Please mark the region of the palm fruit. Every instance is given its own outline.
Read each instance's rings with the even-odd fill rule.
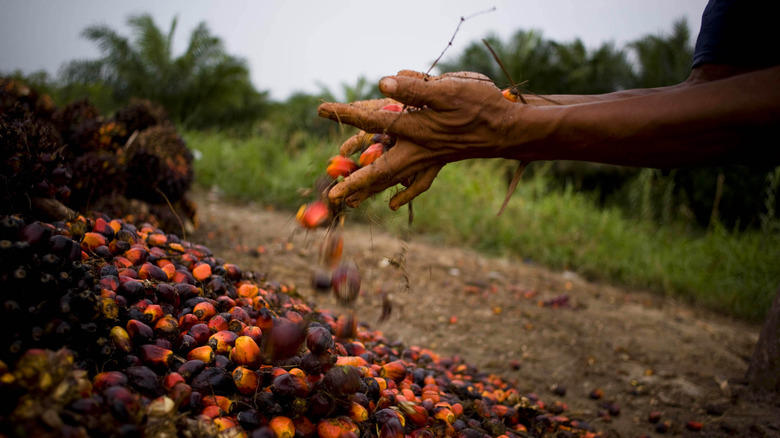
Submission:
[[[124,127],[125,134],[116,140],[124,144],[131,135],[135,132],[140,132],[154,126],[171,124],[164,108],[160,105],[149,100],[133,98],[128,105],[126,105],[116,111],[113,117],[113,121]]]
[[[154,434],[160,431],[196,435],[206,430],[239,436],[328,436],[415,437],[475,435],[522,436],[531,424],[537,436],[547,436],[564,429],[580,437],[592,433],[588,425],[565,418],[566,404],[545,404],[535,396],[521,397],[518,391],[496,376],[481,373],[458,358],[442,358],[430,350],[394,344],[358,321],[354,311],[339,316],[306,304],[290,287],[240,272],[212,255],[209,249],[161,232],[150,224],[133,225],[100,214],[57,224],[26,221],[20,216],[0,217],[0,282],[8,294],[0,309],[0,326],[9,340],[0,351],[0,384],[5,400],[0,405],[0,435],[13,435],[17,429],[44,436],[68,434],[93,436]],[[189,276],[144,276],[151,266],[169,265]],[[131,246],[99,255],[100,249],[120,240]],[[190,272],[199,265],[211,270],[198,281]]]
[[[337,155],[328,160],[326,172],[331,178],[336,179],[340,177],[346,177],[359,168],[358,164],[348,157]]]

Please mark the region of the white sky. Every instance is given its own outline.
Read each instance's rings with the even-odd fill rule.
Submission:
[[[221,38],[228,53],[248,59],[253,83],[258,90],[270,91],[273,99],[284,100],[296,91],[319,92],[321,83],[340,97],[342,84],[355,85],[361,75],[373,81],[402,69],[426,70],[446,46],[461,18],[496,6],[496,11],[476,16],[464,22],[444,60],[453,59],[470,43],[493,33],[505,40],[518,29],[538,29],[544,38],[566,43],[579,36],[590,49],[608,41],[619,46],[646,35],[669,33],[674,19],[685,18],[695,40],[706,0],[497,0],[493,1],[441,0],[397,0],[387,1],[357,0],[218,1],[212,0],[0,0],[0,72],[6,73],[19,69],[27,73],[42,69],[54,74],[64,62],[74,59],[91,59],[100,55],[97,46],[79,35],[86,26],[105,23],[127,36],[131,35],[126,24],[128,15],[147,12],[152,14],[158,26],[167,32],[173,18],[179,16],[173,50],[177,54],[184,50],[190,33],[198,23],[205,21],[213,34]]]

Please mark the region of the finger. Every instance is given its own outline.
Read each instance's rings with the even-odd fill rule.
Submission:
[[[389,206],[393,211],[397,210],[402,206],[408,203],[416,197],[430,188],[435,178],[443,167],[443,165],[436,165],[426,169],[422,172],[418,173],[413,182],[409,187],[393,196],[389,202]]]
[[[328,119],[354,126],[367,132],[382,132],[397,120],[402,113],[388,110],[379,110],[367,109],[359,105],[335,103],[323,103],[318,108],[318,115]]]
[[[363,130],[361,130],[356,134],[351,137],[347,140],[341,145],[339,153],[344,156],[349,156],[356,152],[364,149],[365,147],[370,146],[372,140],[375,134],[369,133]]]

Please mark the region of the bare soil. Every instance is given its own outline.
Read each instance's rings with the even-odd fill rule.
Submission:
[[[346,222],[344,229],[344,258],[355,260],[361,271],[363,292],[355,304],[359,321],[382,331],[388,338],[433,350],[443,356],[460,356],[483,371],[497,374],[514,383],[521,392],[535,393],[548,405],[559,399],[568,406],[562,415],[586,421],[609,437],[661,436],[647,416],[655,410],[671,425],[665,436],[780,436],[780,402],[776,396],[755,396],[746,389],[743,379],[761,326],[737,321],[662,296],[587,281],[571,272],[557,272],[518,260],[485,256],[467,248],[444,246],[417,235],[409,241],[404,273],[387,260],[396,259],[404,244],[398,236],[382,230],[381,226]],[[207,245],[220,259],[266,275],[268,279],[293,286],[317,308],[343,311],[331,295],[316,294],[310,284],[325,231],[301,231],[290,212],[278,212],[261,205],[228,203],[213,192],[194,192],[201,224],[188,240]],[[379,323],[382,307],[381,291],[387,293],[393,305],[389,319]],[[700,421],[704,426],[699,433],[685,428],[688,421]],[[589,397],[595,388],[604,392],[600,400]],[[411,290],[404,288],[407,276]]]

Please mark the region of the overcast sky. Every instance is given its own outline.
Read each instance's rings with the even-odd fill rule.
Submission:
[[[506,0],[484,1],[448,0],[394,0],[388,1],[352,0],[223,1],[209,0],[0,0],[0,72],[6,73],[19,69],[27,73],[42,69],[54,74],[67,60],[96,58],[100,53],[95,45],[79,35],[88,25],[107,24],[127,36],[131,35],[125,21],[129,15],[147,12],[152,14],[158,26],[167,32],[173,18],[179,17],[173,48],[176,55],[184,50],[190,33],[198,23],[205,21],[212,33],[222,39],[228,52],[247,59],[255,88],[269,92],[275,100],[284,100],[296,91],[319,92],[321,83],[340,97],[341,84],[354,85],[361,76],[373,81],[402,69],[426,70],[446,46],[462,17],[495,7],[496,11],[475,16],[464,22],[444,60],[456,58],[467,44],[493,33],[505,40],[518,29],[538,29],[544,38],[564,42],[580,37],[589,49],[610,41],[619,46],[649,34],[669,34],[674,19],[685,18],[695,39],[706,0]]]

